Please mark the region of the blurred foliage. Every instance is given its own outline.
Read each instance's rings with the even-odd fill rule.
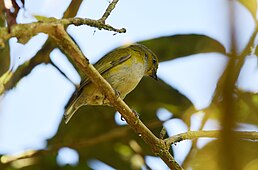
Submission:
[[[198,150],[196,150],[195,154],[191,156],[190,162],[188,164],[185,168],[186,169],[190,168],[196,170],[208,170],[206,169],[213,170],[218,170],[220,166],[221,161],[217,161],[220,157],[220,153],[218,148],[221,143],[219,140],[214,140],[206,145],[202,148]],[[243,140],[239,141],[238,144],[245,147],[239,147],[235,150],[235,154],[241,154],[241,156],[239,156],[237,162],[238,160],[239,169],[248,170],[257,170],[258,164],[258,149],[254,149],[254,148],[258,148],[258,143],[256,142],[251,142]]]

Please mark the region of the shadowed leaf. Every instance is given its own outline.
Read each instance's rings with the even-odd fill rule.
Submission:
[[[149,40],[142,41],[137,43],[139,43],[145,45],[152,50],[158,55],[159,61],[165,61],[177,58],[200,53],[216,52],[225,54],[225,49],[222,44],[221,44],[217,41],[209,37],[204,35],[193,34],[189,34],[187,35],[175,35],[166,37],[162,37]]]
[[[8,42],[5,42],[5,46],[4,48],[0,48],[0,77],[9,69],[10,65],[10,47]]]

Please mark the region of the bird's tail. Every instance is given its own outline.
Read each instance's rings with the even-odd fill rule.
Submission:
[[[69,104],[66,108],[66,110],[64,116],[64,120],[66,124],[68,123],[71,118],[78,109],[79,107],[76,106],[76,101],[77,103],[78,98],[76,99]]]

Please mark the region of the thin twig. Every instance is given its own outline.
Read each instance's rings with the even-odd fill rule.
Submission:
[[[109,5],[106,10],[104,14],[103,15],[99,20],[100,21],[104,23],[105,23],[106,19],[108,18],[112,11],[115,7],[119,0],[113,0]]]

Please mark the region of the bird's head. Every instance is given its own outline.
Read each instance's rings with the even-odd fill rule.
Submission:
[[[149,76],[155,79],[156,80],[158,79],[157,76],[158,63],[158,59],[155,53],[145,46],[140,44],[135,44],[131,46],[134,46],[134,48],[138,48],[139,51],[141,51],[141,55],[144,57],[145,65],[145,76]]]
[[[145,75],[149,76],[155,79],[156,80],[158,79],[157,76],[158,63],[158,59],[156,55],[149,49],[146,49],[145,54],[144,58],[145,56],[146,66],[147,64],[146,69]]]

